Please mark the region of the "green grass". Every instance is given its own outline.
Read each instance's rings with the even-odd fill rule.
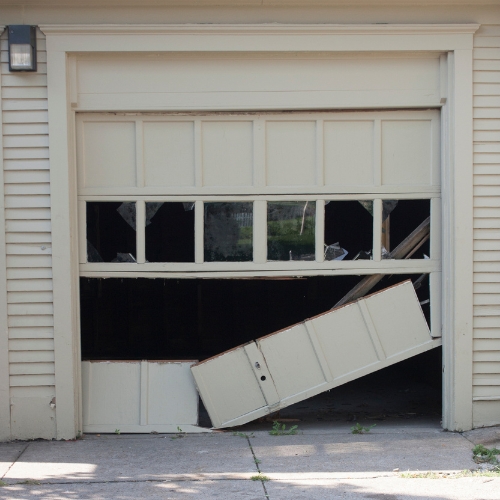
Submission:
[[[31,479],[27,479],[27,480],[19,482],[16,484],[27,485],[40,485],[41,483],[39,481]]]
[[[368,427],[365,427],[358,423],[355,424],[355,425],[351,427],[351,433],[354,434],[362,434],[370,432],[371,429],[377,425],[375,424],[374,424]]]
[[[411,478],[434,479],[456,479],[468,477],[485,477],[500,478],[500,470],[499,466],[489,470],[465,470],[457,472],[452,472],[448,473],[444,472],[435,472],[431,471],[427,472],[408,472],[400,473],[398,477],[405,478]]]
[[[253,481],[259,481],[263,482],[270,481],[270,479],[269,477],[262,474],[257,474],[259,475],[255,475],[250,478]]]
[[[293,426],[288,429],[286,429],[286,425],[285,424],[281,424],[277,421],[274,421],[273,424],[272,429],[273,430],[269,431],[269,434],[274,436],[289,435],[294,435],[298,433],[298,426],[296,425]]]
[[[500,455],[500,450],[495,448],[489,449],[482,444],[478,444],[472,450],[473,454],[473,458],[476,462],[481,463],[481,462],[485,463],[498,464],[499,462],[496,455]]]

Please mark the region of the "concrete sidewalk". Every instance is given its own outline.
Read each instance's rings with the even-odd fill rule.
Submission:
[[[392,499],[500,499],[500,477],[487,476],[433,479],[404,477],[404,471],[439,471],[447,474],[480,467],[472,459],[472,446],[479,442],[491,447],[500,445],[500,428],[483,429],[463,434],[443,432],[437,424],[411,424],[406,426],[382,423],[366,434],[353,435],[348,425],[299,423],[299,434],[289,436],[269,436],[270,423],[254,424],[255,430],[194,435],[89,435],[80,440],[68,442],[20,442],[0,444],[0,476],[5,484],[0,490],[0,499],[42,498],[47,499],[139,499],[218,499],[277,500],[350,498]],[[251,480],[259,475],[268,477],[269,481]]]

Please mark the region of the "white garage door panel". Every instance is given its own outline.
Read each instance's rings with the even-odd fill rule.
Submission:
[[[364,106],[371,107],[422,105],[435,106],[440,104],[439,54],[429,54],[418,57],[395,57],[390,54],[365,56],[347,55],[277,54],[215,54],[174,55],[145,54],[138,57],[132,54],[112,58],[81,56],[77,57],[78,90],[78,110],[134,110],[141,109],[170,110],[285,109],[314,109],[330,106],[339,108]]]
[[[148,375],[147,380],[148,396],[147,417],[147,424],[151,425],[174,424],[197,424],[198,418],[198,396],[190,370],[192,363],[158,362],[147,362]]]
[[[331,186],[346,185],[362,185],[369,186],[374,184],[374,137],[375,121],[324,121],[324,167],[325,185]]]
[[[194,121],[176,122],[162,121],[164,122],[144,122],[143,127],[143,145],[145,181],[145,186],[195,186],[195,170],[194,129]]]
[[[125,425],[140,425],[140,393],[141,383],[140,362],[104,362],[100,363],[82,362],[83,398],[85,402],[84,425],[90,425],[115,424],[115,429]]]
[[[129,187],[136,186],[136,141],[135,122],[125,121],[120,122],[106,121],[93,122],[87,121],[80,125],[79,132],[83,140],[78,142],[77,153],[81,163],[85,165],[85,169],[79,169],[79,185],[87,187]]]
[[[267,185],[272,186],[311,186],[316,184],[316,139],[317,135],[316,122],[312,121],[274,121],[268,120],[266,124],[266,151]]]
[[[365,317],[365,321],[372,321],[374,330],[378,332],[380,341],[385,357],[390,358],[402,353],[412,345],[417,345],[428,340],[427,324],[422,310],[411,294],[401,294],[399,287],[394,287],[387,290],[384,295],[380,294],[375,294],[367,298],[365,302],[368,313]],[[388,308],[386,304],[395,304]]]
[[[178,432],[178,427],[187,432],[199,432],[207,430],[197,426],[198,418],[198,396],[190,368],[196,361],[82,361],[82,372],[83,432],[113,432],[117,429],[121,432],[137,433],[152,432]]]
[[[259,362],[259,366],[263,366],[261,358],[249,360],[244,346],[227,352],[220,356],[205,361],[203,365],[203,378],[196,379],[196,371],[193,372],[198,389],[203,396],[203,401],[207,410],[211,416],[212,422],[228,422],[241,415],[264,409],[269,403],[266,399],[257,379],[257,375],[254,370],[259,368],[254,364]],[[268,371],[264,370],[264,376],[268,376]],[[217,387],[216,391],[211,390],[213,386]],[[267,414],[266,410],[261,414]],[[257,416],[249,419],[257,418]]]
[[[402,185],[427,184],[432,183],[431,175],[432,155],[432,122],[428,120],[402,120],[396,121],[382,120],[382,184],[388,184]]]
[[[305,324],[301,323],[291,328],[258,340],[257,344],[264,357],[280,398],[284,399],[325,383],[326,381],[310,338]]]
[[[337,310],[335,315],[322,315],[314,318],[314,329],[329,368],[333,380],[341,378],[347,373],[355,372],[380,361],[376,348],[368,331],[361,311],[357,303],[353,303]],[[340,346],[340,339],[344,340]],[[361,350],[359,346],[365,346]]]
[[[280,331],[191,367],[199,391],[215,427],[225,427],[239,425],[349,381],[440,345],[440,340],[432,339],[412,284],[408,281],[335,310],[323,314],[285,330]],[[271,394],[275,386],[279,400],[275,402],[272,397],[257,397],[259,385],[263,394]]]
[[[334,113],[269,113],[185,115],[154,115],[139,114],[132,118],[128,115],[102,114],[79,114],[77,119],[79,190],[80,194],[214,194],[274,193],[276,189],[289,192],[384,192],[388,189],[411,192],[439,190],[439,111],[425,111]]]
[[[214,122],[202,121],[202,130],[203,186],[248,186],[253,184],[253,121],[220,121]]]

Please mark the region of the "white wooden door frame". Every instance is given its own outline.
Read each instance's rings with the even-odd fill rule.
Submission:
[[[445,54],[442,58],[442,132],[441,137],[443,217],[443,344],[444,348],[443,397],[443,428],[451,430],[464,430],[472,428],[472,293],[473,231],[472,218],[473,196],[472,168],[473,120],[472,56],[473,36],[479,24],[447,25],[409,25],[402,25],[70,25],[46,25],[40,27],[47,37],[47,58],[53,254],[55,370],[57,405],[57,439],[73,438],[81,427],[81,396],[78,279],[78,243],[76,199],[75,120],[77,87],[76,68],[71,53],[181,52],[335,52],[352,53],[367,52],[394,53],[435,51]]]

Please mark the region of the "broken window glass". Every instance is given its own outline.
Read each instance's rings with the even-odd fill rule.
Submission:
[[[416,259],[426,259],[430,258],[430,231],[422,231],[422,236],[415,239],[411,246],[403,255],[396,257],[390,255],[404,240],[430,216],[430,199],[421,199],[417,200],[383,200],[384,216],[382,226],[382,258],[389,258]]]
[[[372,258],[373,231],[373,200],[367,200],[355,201],[348,200],[346,201],[330,201],[325,202],[325,231],[324,235],[325,247],[325,260],[368,260]]]
[[[253,202],[210,202],[204,204],[204,262],[229,261],[253,261]]]
[[[315,261],[315,225],[316,205],[314,201],[286,201],[282,202],[267,202],[267,261],[281,261],[292,260]]]
[[[145,239],[146,262],[195,262],[195,229],[194,202],[146,202]]]
[[[136,202],[86,202],[87,232],[87,262],[136,262]]]

